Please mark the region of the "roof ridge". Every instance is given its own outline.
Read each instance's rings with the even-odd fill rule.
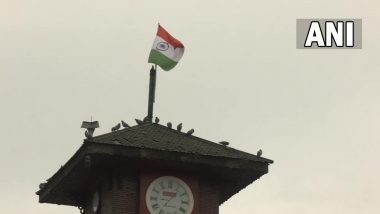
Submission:
[[[110,135],[112,135],[116,133],[122,133],[132,130],[142,127],[149,125],[151,125],[151,123],[143,123],[145,124],[138,125],[138,124],[133,126],[124,128],[116,131],[113,131],[99,135],[93,137],[93,138],[87,140],[89,140],[96,139],[106,137]]]

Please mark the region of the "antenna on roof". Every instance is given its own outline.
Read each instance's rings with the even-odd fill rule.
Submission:
[[[99,122],[97,121],[92,121],[92,117],[91,115],[91,120],[90,122],[86,121],[83,121],[81,127],[82,128],[86,128],[87,130],[85,131],[85,135],[87,139],[88,139],[92,138],[93,134],[95,130],[95,129],[99,127]]]

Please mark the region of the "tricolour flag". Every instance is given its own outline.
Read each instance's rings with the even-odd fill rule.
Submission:
[[[178,62],[182,57],[184,53],[184,47],[182,43],[178,40],[169,34],[164,28],[159,25],[158,27],[157,34],[150,53],[148,61],[149,63],[153,63],[159,65],[163,70],[168,71],[175,67]]]

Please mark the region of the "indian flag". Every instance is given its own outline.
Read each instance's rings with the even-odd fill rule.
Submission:
[[[182,43],[178,40],[169,34],[163,27],[159,25],[156,37],[154,41],[153,46],[150,53],[148,61],[149,63],[153,63],[159,65],[163,70],[168,71],[175,67],[180,59],[181,59],[184,53],[184,47]]]

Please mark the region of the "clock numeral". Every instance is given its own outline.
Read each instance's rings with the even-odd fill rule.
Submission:
[[[183,212],[184,214],[186,210],[185,210],[182,206],[179,210]]]
[[[180,203],[188,205],[190,203],[187,201],[183,201]]]
[[[154,188],[153,189],[152,191],[158,194],[160,192]]]
[[[158,209],[159,207],[160,206],[156,203],[157,204],[153,204],[152,207],[154,209]],[[162,211],[162,210],[161,209],[161,211]]]
[[[184,188],[181,186],[180,185],[177,189],[178,192],[186,192]]]
[[[187,193],[185,192],[180,195],[181,197],[187,195]]]
[[[171,189],[173,185],[173,182],[171,181],[168,182],[168,187]]]
[[[161,182],[160,185],[162,189],[165,189],[165,186],[163,182]]]
[[[165,213],[162,209],[161,211],[160,209],[159,214],[164,214]]]
[[[151,200],[157,201],[157,197],[150,197],[150,201]]]

